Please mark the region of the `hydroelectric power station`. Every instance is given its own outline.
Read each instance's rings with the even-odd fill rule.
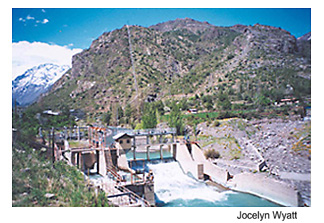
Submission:
[[[39,134],[43,142],[47,140],[48,148],[48,155],[52,157],[54,162],[58,160],[65,160],[71,165],[77,166],[84,174],[85,178],[97,188],[104,191],[113,205],[118,206],[216,206],[276,206],[277,204],[285,206],[298,206],[298,195],[296,191],[281,183],[266,178],[262,179],[256,177],[252,174],[246,173],[231,175],[226,169],[222,169],[206,159],[199,145],[195,142],[176,139],[176,130],[173,128],[134,130],[112,127],[89,126],[83,127],[44,130],[40,129]],[[278,191],[268,190],[267,186],[277,184]],[[238,191],[252,194],[266,199],[261,199],[251,195],[234,192]],[[256,181],[263,187],[254,187],[252,183]],[[183,204],[184,200],[191,200],[190,204]],[[249,200],[253,203],[244,203]]]

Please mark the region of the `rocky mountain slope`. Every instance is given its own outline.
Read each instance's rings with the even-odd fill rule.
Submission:
[[[69,66],[67,65],[60,66],[58,65],[47,63],[49,64],[43,64],[32,68],[28,70],[23,74],[15,78],[12,82],[12,100],[16,100],[19,105],[24,106],[30,104],[36,100],[41,94],[49,90],[52,85],[69,69]]]
[[[73,57],[72,68],[56,82],[50,92],[40,100],[46,107],[59,107],[63,103],[71,108],[79,108],[92,113],[100,113],[113,110],[117,103],[123,108],[128,104],[134,107],[140,107],[144,101],[165,100],[169,98],[175,99],[197,95],[216,95],[226,93],[231,102],[241,101],[256,102],[261,98],[266,98],[270,101],[282,98],[289,94],[299,97],[310,95],[310,79],[311,75],[310,56],[310,37],[297,39],[288,32],[280,28],[256,24],[252,26],[238,25],[230,27],[218,27],[205,22],[201,22],[186,18],[158,24],[150,27],[132,26],[114,30],[103,34],[93,41],[90,47]],[[132,67],[131,53],[134,62]],[[133,46],[130,51],[130,41]],[[217,109],[217,103],[212,108]]]
[[[297,44],[298,50],[303,56],[309,60],[308,62],[310,63],[311,55],[311,34],[310,32],[298,38],[297,39]]]

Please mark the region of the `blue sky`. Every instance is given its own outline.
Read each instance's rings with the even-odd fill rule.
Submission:
[[[297,38],[311,31],[311,9],[300,8],[282,9],[278,8],[274,9],[269,8],[257,9],[243,8],[231,9],[223,8],[219,9],[213,8],[198,8],[174,9],[166,8],[162,9],[156,8],[134,8],[130,9],[126,8],[80,8],[76,9],[70,8],[12,8],[12,79],[24,73],[26,70],[44,63],[54,63],[60,65],[71,65],[71,61],[72,55],[79,52],[83,49],[89,48],[93,40],[99,37],[102,33],[120,28],[126,24],[133,25],[138,25],[146,27],[162,22],[187,17],[200,21],[205,21],[217,26],[231,26],[236,24],[253,25],[257,23],[279,27],[288,31]]]

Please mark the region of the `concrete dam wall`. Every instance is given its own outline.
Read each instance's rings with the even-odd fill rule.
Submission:
[[[266,175],[249,173],[242,173],[234,175],[230,180],[228,177],[230,172],[215,165],[206,159],[201,149],[195,144],[183,144],[177,143],[176,153],[174,158],[178,161],[181,167],[186,174],[191,173],[195,179],[203,179],[207,175],[210,179],[216,183],[236,191],[248,193],[256,195],[285,206],[297,207],[299,199],[298,191],[284,183],[271,178]]]

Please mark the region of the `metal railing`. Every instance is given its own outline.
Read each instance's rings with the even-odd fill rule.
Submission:
[[[152,129],[141,129],[137,130],[127,129],[113,129],[117,132],[114,133],[127,133],[133,135],[147,135],[164,134],[176,134],[176,128],[154,128]]]
[[[117,189],[124,193],[129,193],[129,196],[133,199],[139,201],[141,201],[144,206],[146,207],[150,207],[151,205],[148,201],[143,198],[142,198],[138,195],[124,186],[115,186]]]

